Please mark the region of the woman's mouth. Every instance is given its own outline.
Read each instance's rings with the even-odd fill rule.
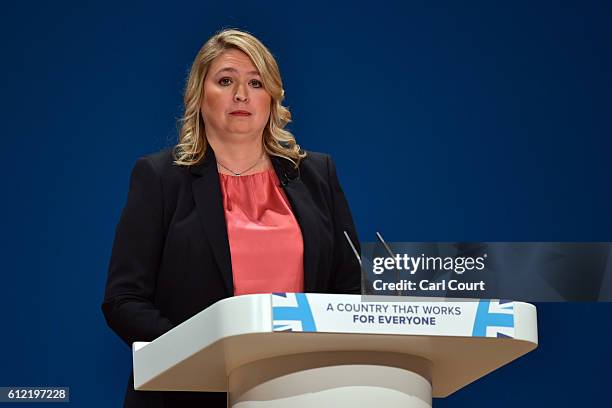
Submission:
[[[250,112],[242,110],[238,110],[230,112],[230,115],[237,116],[250,116],[251,114]]]

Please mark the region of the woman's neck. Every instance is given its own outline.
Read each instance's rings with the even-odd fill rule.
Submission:
[[[262,171],[271,167],[270,161],[265,153],[263,145],[260,140],[255,140],[251,142],[237,143],[224,143],[214,139],[208,141],[214,151],[218,166],[219,172],[227,174],[250,174]]]

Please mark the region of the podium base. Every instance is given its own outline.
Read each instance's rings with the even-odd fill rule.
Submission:
[[[229,404],[232,408],[267,408],[288,407],[295,408],[348,407],[431,408],[432,401],[431,370],[431,363],[423,358],[394,353],[366,352],[319,352],[278,357],[255,361],[237,368],[230,373],[228,378]]]

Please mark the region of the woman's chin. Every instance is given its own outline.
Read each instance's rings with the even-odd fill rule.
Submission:
[[[228,133],[232,135],[246,136],[255,134],[256,135],[261,135],[263,131],[263,129],[259,129],[255,128],[252,126],[245,126],[238,125],[234,126],[228,127],[227,132]]]

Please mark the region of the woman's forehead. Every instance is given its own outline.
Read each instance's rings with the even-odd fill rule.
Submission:
[[[221,72],[239,73],[259,75],[259,72],[248,55],[241,51],[235,49],[231,49],[224,52],[212,61],[211,70],[214,74]]]

